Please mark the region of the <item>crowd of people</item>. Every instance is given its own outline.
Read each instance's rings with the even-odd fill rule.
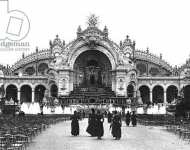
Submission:
[[[137,124],[137,121],[135,112],[134,111],[131,113],[128,111],[123,118],[120,112],[114,111],[112,113],[110,112],[106,113],[108,112],[101,113],[101,111],[99,110],[95,111],[95,109],[91,109],[91,113],[88,116],[88,125],[86,131],[89,134],[93,137],[97,137],[97,139],[101,139],[104,134],[104,126],[103,126],[105,119],[103,118],[107,117],[107,120],[110,125],[110,128],[112,136],[117,140],[120,140],[121,136],[122,132],[121,134],[122,120],[124,119],[126,123],[126,127],[130,125],[130,122],[134,128]],[[73,115],[71,117],[71,134],[74,136],[78,136],[79,134],[79,121],[81,118],[81,116],[76,110]],[[86,115],[81,115],[83,116],[85,116]]]

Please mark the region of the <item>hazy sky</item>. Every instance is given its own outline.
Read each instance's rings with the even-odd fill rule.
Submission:
[[[103,29],[104,25],[107,25],[109,32],[109,38],[117,43],[121,40],[125,39],[126,35],[129,35],[131,39],[136,41],[136,48],[145,50],[148,46],[151,52],[157,55],[161,53],[163,54],[163,58],[172,65],[179,65],[184,64],[190,53],[190,0],[9,0],[9,9],[11,10],[16,9],[21,10],[26,13],[30,21],[30,30],[28,35],[22,42],[30,42],[30,51],[24,51],[27,54],[34,52],[37,45],[40,49],[45,48],[49,48],[49,39],[53,40],[56,34],[59,34],[60,38],[65,40],[66,44],[76,38],[76,32],[79,25],[84,29],[86,28],[87,17],[93,13],[99,16],[100,21],[99,28]],[[23,51],[13,51],[0,51],[0,64],[9,64],[11,65],[21,58]]]

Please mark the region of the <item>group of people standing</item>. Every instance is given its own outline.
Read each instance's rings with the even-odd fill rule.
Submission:
[[[97,139],[101,139],[101,138],[104,134],[104,125],[103,127],[104,119],[104,115],[98,109],[96,113],[94,109],[91,109],[91,113],[89,115],[88,121],[88,125],[86,131],[88,133],[93,137],[97,137]],[[121,134],[122,118],[121,113],[115,111],[112,113],[108,112],[107,116],[108,120],[109,125],[110,123],[110,128],[112,136],[117,140],[118,140],[121,138]],[[79,122],[80,118],[77,112],[76,111],[73,113],[75,114],[71,116],[72,123],[71,121],[71,134],[75,136],[78,136],[79,134]],[[125,120],[128,127],[130,123],[131,120],[133,126],[136,126],[136,116],[134,112],[131,115],[128,111],[125,118]]]
[[[136,115],[134,111],[133,110],[132,115],[128,110],[125,116],[125,121],[127,126],[131,125],[130,124],[131,121],[133,127],[137,125]]]
[[[94,109],[90,110],[92,111],[90,115],[89,113],[88,126],[86,130],[91,136],[96,137],[99,139],[101,139],[101,138],[104,134],[104,130],[103,126],[104,118],[103,114],[100,113],[100,109],[99,111],[98,109],[96,114]]]

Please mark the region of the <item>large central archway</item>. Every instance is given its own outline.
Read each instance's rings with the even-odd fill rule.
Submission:
[[[112,70],[111,64],[108,57],[103,53],[97,50],[87,50],[79,55],[76,60],[74,64],[74,87],[87,87],[91,86],[100,87],[111,87],[111,75],[110,71]]]

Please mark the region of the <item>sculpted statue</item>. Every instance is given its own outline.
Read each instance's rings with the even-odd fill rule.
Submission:
[[[123,79],[119,79],[119,89],[122,90],[123,90],[124,83]]]
[[[89,16],[88,19],[87,23],[89,26],[90,27],[96,27],[98,23],[98,18],[99,17],[95,16],[95,14],[93,14]]]
[[[118,65],[124,65],[124,64],[123,60],[119,59],[118,61]]]

